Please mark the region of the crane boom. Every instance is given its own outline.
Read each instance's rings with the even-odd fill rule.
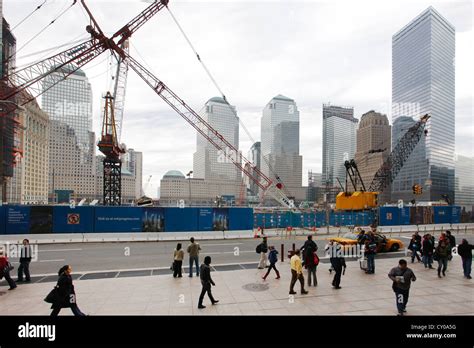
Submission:
[[[117,64],[113,94],[115,116],[117,135],[117,139],[120,143],[121,138],[125,100],[127,80],[128,70],[128,61],[119,56]],[[121,44],[121,47],[127,55],[129,52],[129,44],[128,39]]]
[[[390,184],[391,184],[413,151],[415,147],[419,142],[424,132],[425,126],[431,115],[426,114],[419,119],[412,127],[411,126],[398,142],[386,160],[378,170],[375,175],[369,187],[369,191],[374,192],[381,192]]]
[[[217,131],[180,98],[167,86],[131,56],[127,54],[128,63],[131,69],[135,71],[167,104],[181,116],[215,147],[223,153],[242,172],[246,175],[260,187],[263,191],[268,193],[280,203],[286,207],[290,208],[294,208],[294,203],[286,197],[286,195],[262,172],[250,161],[240,154],[240,152]]]

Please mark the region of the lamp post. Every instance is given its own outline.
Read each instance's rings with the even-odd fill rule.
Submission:
[[[189,189],[189,206],[191,206],[192,197],[191,196],[191,183],[190,178],[191,180],[191,175],[193,172],[194,171],[190,171],[185,175],[188,177]]]

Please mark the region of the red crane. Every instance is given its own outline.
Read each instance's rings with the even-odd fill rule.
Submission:
[[[137,73],[165,102],[191,125],[200,134],[219,150],[228,155],[228,159],[253,181],[265,194],[269,194],[285,207],[293,209],[295,204],[281,191],[281,183],[276,184],[250,161],[244,157],[234,158],[231,154],[239,153],[237,149],[229,142],[215,129],[201,117],[163,82],[132,57],[119,46],[155,14],[168,5],[168,0],[163,0],[155,2],[128,23],[109,38],[103,32],[83,0],[80,0],[90,18],[91,22],[86,28],[87,32],[91,34],[91,39],[72,48],[56,55],[22,69],[7,77],[7,83],[14,88],[9,92],[2,94],[2,99],[8,99],[27,88],[36,92],[33,96],[41,94],[45,90],[39,90],[39,82],[51,73],[59,70],[63,75],[56,82],[60,81],[82,66],[88,63],[107,50],[118,55],[122,59],[127,62],[129,67]],[[75,63],[75,70],[62,72],[61,67]],[[30,100],[20,103],[24,104]]]

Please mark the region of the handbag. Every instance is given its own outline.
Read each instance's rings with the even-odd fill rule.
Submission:
[[[316,253],[314,253],[314,263],[317,267],[319,264],[320,260]]]
[[[57,302],[59,296],[58,287],[59,286],[55,286],[45,298],[44,301],[48,303],[53,303]]]
[[[7,265],[3,268],[2,273],[5,274],[13,270],[14,268],[14,267],[9,261],[5,264]]]
[[[170,270],[174,271],[175,266],[175,262],[173,261],[170,267]]]

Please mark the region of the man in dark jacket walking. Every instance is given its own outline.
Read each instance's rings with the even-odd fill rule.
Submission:
[[[210,271],[211,258],[210,256],[206,256],[203,263],[200,268],[200,277],[202,286],[202,290],[199,298],[198,307],[200,309],[207,308],[202,304],[206,291],[211,301],[212,305],[216,304],[220,301],[214,299],[212,295],[211,289],[211,285],[215,287],[215,284],[211,277],[211,269]]]
[[[32,257],[32,250],[28,239],[24,239],[23,241],[23,245],[21,249],[19,263],[20,261],[20,264],[18,268],[18,278],[17,282],[23,282],[23,274],[24,272],[26,282],[30,282],[31,280],[30,274],[29,267]]]
[[[456,248],[456,238],[450,233],[452,232],[448,230],[447,229],[446,234],[449,244],[449,249],[448,260],[449,262],[452,258],[452,250],[455,246]]]
[[[343,273],[343,267],[345,271],[346,265],[345,260],[341,246],[337,243],[330,243],[328,250],[329,255],[331,264],[335,272],[335,275],[332,282],[332,286],[336,289],[341,289],[340,285],[342,273]]]
[[[434,246],[433,242],[432,237],[430,234],[426,234],[423,238],[422,245],[422,260],[426,269],[427,268],[433,269],[432,262],[433,264],[433,254]]]
[[[408,300],[411,281],[416,281],[416,277],[411,269],[407,267],[407,263],[405,259],[400,259],[398,267],[395,267],[389,272],[388,277],[393,281],[392,288],[395,293],[396,297],[396,303],[399,316],[402,316],[406,311],[406,307]]]
[[[57,296],[53,302],[51,307],[53,310],[50,316],[57,317],[62,308],[70,308],[75,316],[86,316],[81,311],[78,306],[76,300],[76,296],[72,279],[72,268],[68,265],[64,265],[58,272],[59,277],[57,285]]]
[[[462,243],[458,246],[457,251],[458,255],[461,256],[463,268],[464,277],[468,279],[472,279],[471,275],[472,259],[472,250],[474,249],[474,245],[469,244],[467,240],[466,239],[462,239]]]

